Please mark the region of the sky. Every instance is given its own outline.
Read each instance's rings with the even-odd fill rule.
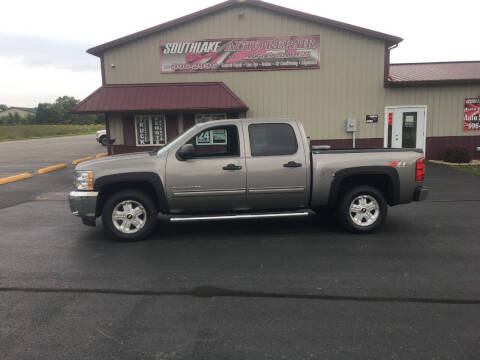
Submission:
[[[100,62],[98,58],[85,52],[88,48],[173,19],[215,4],[221,1],[200,0],[176,2],[159,0],[155,1],[139,0],[134,1],[86,0],[79,1],[61,0],[4,0],[2,4],[2,14],[0,22],[0,103],[12,106],[36,107],[39,102],[53,102],[58,96],[69,95],[82,100],[101,85]],[[382,1],[376,0],[317,0],[313,1],[297,0],[271,0],[275,4],[401,37],[405,40],[391,53],[391,63],[410,62],[480,60],[480,47],[478,43],[478,0],[439,1],[421,0]]]

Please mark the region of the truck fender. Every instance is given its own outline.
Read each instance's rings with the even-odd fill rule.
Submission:
[[[159,210],[164,213],[168,213],[168,203],[163,184],[158,174],[151,172],[127,172],[129,173],[124,173],[108,175],[102,176],[96,179],[94,183],[94,191],[100,192],[106,186],[123,183],[134,182],[147,182],[151,185],[155,192],[156,198],[155,200],[158,202]]]
[[[397,205],[400,201],[400,182],[397,169],[389,166],[360,166],[358,167],[353,167],[340,170],[335,173],[331,186],[328,201],[328,205],[333,207],[337,202],[342,181],[348,178],[359,175],[384,175],[389,178],[392,186],[392,194],[388,201],[390,205]]]

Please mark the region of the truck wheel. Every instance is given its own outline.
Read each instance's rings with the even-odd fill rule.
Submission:
[[[134,190],[124,190],[112,195],[106,202],[102,212],[102,221],[104,228],[115,240],[126,241],[136,241],[141,240],[150,235],[155,228],[157,221],[157,210],[152,200],[147,195],[140,191]]]
[[[366,233],[374,231],[382,225],[387,216],[388,206],[384,196],[380,191],[373,187],[367,186],[357,186],[346,192],[342,197],[336,211],[338,220],[343,227],[350,231],[360,233]]]
[[[99,139],[99,143],[103,145],[103,146],[107,146],[107,138],[105,135],[103,137],[102,135]]]

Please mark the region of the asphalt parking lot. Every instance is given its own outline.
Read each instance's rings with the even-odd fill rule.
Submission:
[[[106,148],[96,142],[94,134],[86,135],[15,141],[0,142],[0,178],[27,172],[33,174],[32,178],[0,186],[0,209],[9,206],[32,200],[47,193],[68,191],[72,183],[72,170],[75,165],[71,165],[72,160],[105,152]],[[53,165],[66,162],[68,168],[37,176],[36,171],[41,168]]]
[[[0,186],[0,359],[342,359],[478,359],[480,355],[480,191],[480,178],[437,165],[428,165],[426,182],[432,191],[428,201],[391,208],[385,227],[374,234],[365,236],[348,234],[337,228],[330,218],[316,217],[301,219],[181,224],[160,223],[154,237],[139,243],[117,243],[108,239],[100,227],[87,227],[69,213],[66,197],[71,185],[71,168]],[[86,155],[98,153],[94,139],[88,150]],[[9,162],[2,156],[1,163]]]

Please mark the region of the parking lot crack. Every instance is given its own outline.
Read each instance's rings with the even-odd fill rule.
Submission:
[[[282,292],[271,292],[240,290],[235,290],[206,285],[187,289],[173,291],[139,290],[117,289],[87,288],[46,288],[24,287],[0,287],[0,292],[52,293],[95,294],[126,295],[137,296],[186,296],[204,298],[222,297],[245,298],[265,298],[313,300],[342,301],[365,302],[404,303],[454,304],[476,305],[480,305],[480,299],[470,298],[453,298],[431,297],[391,296],[362,296],[330,294],[305,294]]]

